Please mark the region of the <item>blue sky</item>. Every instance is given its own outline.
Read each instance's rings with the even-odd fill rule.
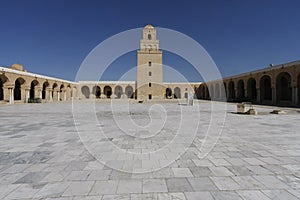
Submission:
[[[14,63],[20,63],[29,71],[70,80],[74,80],[77,72],[84,59],[93,48],[110,36],[129,29],[142,27],[149,23],[155,26],[173,29],[181,32],[191,37],[200,43],[212,57],[224,77],[266,67],[271,63],[276,64],[300,60],[300,0],[238,0],[184,1],[180,0],[168,1],[129,1],[99,1],[87,1],[41,0],[37,1],[25,0],[0,0],[0,66],[8,66]],[[132,52],[115,61],[104,75],[103,79],[110,80],[118,79],[125,72],[136,65],[136,52]],[[186,61],[170,53],[164,53],[164,64],[171,66],[183,73],[191,81],[199,81],[199,77]]]

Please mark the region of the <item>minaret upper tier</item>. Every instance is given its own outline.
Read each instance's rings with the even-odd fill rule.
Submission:
[[[143,32],[143,37],[140,41],[140,51],[145,51],[149,52],[154,51],[159,51],[159,40],[156,39],[156,30],[152,25],[148,25],[144,27]]]

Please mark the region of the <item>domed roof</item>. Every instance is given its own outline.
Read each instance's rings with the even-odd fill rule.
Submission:
[[[20,70],[18,71],[23,71],[23,66],[20,64],[14,64],[10,67],[13,69]]]
[[[155,28],[151,25],[149,24],[144,27],[146,28],[153,29]]]

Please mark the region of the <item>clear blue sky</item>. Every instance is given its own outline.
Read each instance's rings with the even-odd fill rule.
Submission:
[[[143,1],[139,0],[135,1],[116,0],[106,1],[95,1],[89,0],[85,1],[43,0],[34,1],[28,0],[0,0],[0,66],[8,66],[14,63],[21,63],[29,71],[70,80],[74,80],[77,71],[83,60],[94,47],[107,38],[122,31],[134,28],[142,27],[149,23],[155,26],[173,29],[186,34],[196,40],[205,48],[215,61],[223,76],[227,76],[262,68],[267,66],[271,63],[276,64],[300,60],[300,0],[234,0],[186,1],[180,0],[166,1]],[[136,65],[136,57],[135,52],[122,57],[116,61],[105,75],[105,79],[115,79],[124,71]],[[198,81],[199,77],[190,68],[186,62],[171,54],[165,54],[164,63],[184,71],[185,75],[189,77],[190,81]]]

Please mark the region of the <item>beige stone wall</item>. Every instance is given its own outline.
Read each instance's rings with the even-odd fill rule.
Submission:
[[[43,102],[61,101],[65,101],[73,99],[73,89],[76,88],[76,83],[72,82],[36,74],[30,73],[23,71],[7,68],[1,67],[0,76],[0,82],[1,88],[0,97],[0,101],[12,104],[20,102],[21,103],[26,103],[29,98],[41,98]]]
[[[133,81],[129,82],[125,81],[94,81],[82,81],[78,83],[79,93],[78,95],[79,99],[134,99],[135,97],[136,83]]]
[[[293,62],[270,67],[260,70],[225,78],[221,80],[212,81],[201,85],[197,90],[198,97],[202,99],[211,99],[216,100],[225,99],[229,101],[250,101],[254,103],[270,105],[293,106],[300,106],[300,60],[295,62]],[[221,95],[220,86],[224,87],[225,93]]]

